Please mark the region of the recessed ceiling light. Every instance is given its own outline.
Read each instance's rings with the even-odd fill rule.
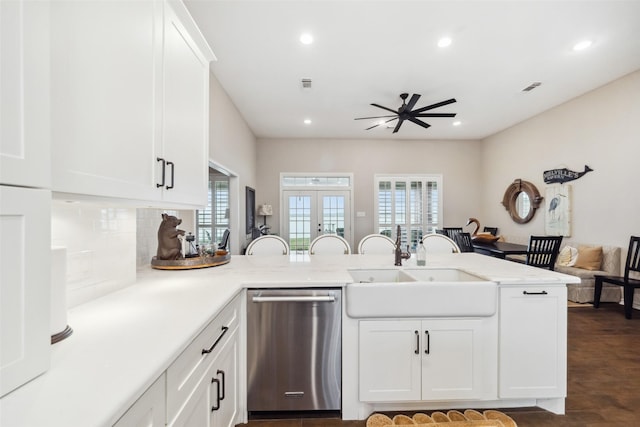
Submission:
[[[451,124],[454,126],[459,126],[461,125],[461,121],[455,121]]]
[[[304,124],[306,125],[310,125],[312,123],[311,119],[304,119]]]
[[[306,45],[313,43],[313,37],[311,34],[307,33],[303,33],[300,37],[300,42]]]
[[[576,51],[580,51],[584,50],[588,48],[592,45],[592,41],[590,40],[584,40],[577,43],[573,46],[573,50]]]
[[[452,44],[452,39],[448,37],[443,37],[441,38],[440,38],[437,44],[438,46],[442,48],[447,47]]]

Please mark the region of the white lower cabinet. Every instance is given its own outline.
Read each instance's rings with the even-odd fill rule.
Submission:
[[[372,402],[408,401],[481,398],[489,386],[484,379],[483,374],[487,361],[491,359],[491,339],[486,339],[491,332],[486,330],[485,319],[467,319],[383,320],[359,321],[359,395],[361,401]]]
[[[566,338],[567,324],[567,289],[563,286],[548,286],[537,285],[500,288],[500,320],[499,324],[500,334],[499,357],[499,394],[501,398],[557,398],[566,396],[567,344]]]
[[[237,423],[239,395],[238,390],[239,329],[240,313],[239,298],[236,298],[203,330],[167,370],[167,425],[174,427],[209,427],[232,426]]]
[[[126,413],[114,424],[114,427],[161,427],[165,426],[166,405],[165,392],[165,375],[163,374],[159,379],[155,381]]]

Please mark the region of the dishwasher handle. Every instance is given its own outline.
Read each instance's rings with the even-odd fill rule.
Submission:
[[[324,296],[252,296],[252,302],[256,303],[277,302],[335,302],[337,298],[333,295],[328,295]]]

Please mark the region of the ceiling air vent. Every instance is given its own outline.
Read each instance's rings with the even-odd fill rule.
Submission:
[[[303,78],[301,81],[302,85],[302,89],[311,89],[312,85],[312,81],[311,78]]]
[[[523,89],[521,91],[528,92],[540,86],[541,84],[541,82],[533,82],[528,86]]]

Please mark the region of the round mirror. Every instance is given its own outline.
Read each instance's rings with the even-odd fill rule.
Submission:
[[[526,192],[522,191],[516,196],[516,209],[517,215],[521,218],[526,218],[531,210],[531,200]]]
[[[504,195],[502,203],[514,222],[523,224],[529,222],[533,217],[542,199],[535,185],[529,182],[517,179],[508,187]]]

